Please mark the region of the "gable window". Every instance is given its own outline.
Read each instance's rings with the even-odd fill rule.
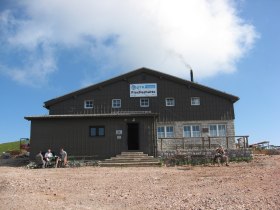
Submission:
[[[200,104],[200,97],[191,97],[191,105],[194,106],[199,106]]]
[[[198,125],[186,125],[185,127],[184,125],[183,137],[200,137],[201,135],[200,126]]]
[[[103,126],[91,126],[89,129],[90,137],[100,137],[105,136],[105,127]]]
[[[112,108],[121,108],[121,99],[112,99]]]
[[[87,109],[92,109],[93,107],[93,100],[85,100],[84,103],[84,108]]]
[[[165,99],[166,105],[167,106],[175,106],[175,99],[173,98],[167,98]]]
[[[161,127],[157,127],[157,138],[170,138],[174,137],[174,127],[172,126],[159,126]]]
[[[149,107],[149,99],[147,98],[140,98],[140,107]]]
[[[209,134],[211,137],[222,136],[226,136],[226,125],[222,124],[213,124],[209,125]]]

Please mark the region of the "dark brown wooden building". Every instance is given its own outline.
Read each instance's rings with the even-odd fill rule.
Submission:
[[[209,136],[219,139],[235,135],[234,128],[234,109],[233,104],[240,98],[190,81],[145,68],[141,68],[125,74],[62,96],[45,102],[44,107],[49,110],[49,115],[43,116],[29,116],[24,118],[31,121],[31,157],[40,150],[51,148],[57,152],[62,146],[70,155],[83,156],[95,156],[101,159],[110,157],[128,150],[138,150],[151,155],[155,155],[158,145],[157,138],[170,138],[169,143],[179,138],[200,142],[201,138]],[[234,139],[230,143],[230,147],[234,147]]]

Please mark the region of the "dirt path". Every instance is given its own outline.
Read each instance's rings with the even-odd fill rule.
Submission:
[[[104,168],[92,167],[57,169],[28,169],[12,167],[0,167],[0,209],[105,209],[235,209],[280,209],[280,156],[261,156],[256,158],[250,163],[233,163],[228,167],[191,167],[131,168]]]

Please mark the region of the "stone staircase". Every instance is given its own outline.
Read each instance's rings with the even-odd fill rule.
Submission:
[[[104,161],[100,161],[99,164],[99,166],[104,167],[144,167],[157,166],[161,166],[161,165],[160,161],[152,156],[147,156],[149,155],[142,153],[144,152],[122,152],[121,154],[116,156],[117,157],[112,157],[109,159],[105,159]]]

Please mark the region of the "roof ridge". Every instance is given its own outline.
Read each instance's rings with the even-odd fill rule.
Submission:
[[[59,102],[67,99],[73,96],[82,94],[96,88],[110,84],[120,80],[121,79],[125,79],[129,77],[138,73],[144,72],[149,73],[156,74],[162,77],[164,77],[171,80],[175,80],[178,82],[184,83],[189,85],[190,87],[194,87],[200,89],[204,91],[210,92],[213,94],[220,95],[224,97],[228,98],[235,102],[240,99],[239,98],[239,97],[218,90],[210,87],[206,86],[187,80],[168,74],[159,71],[144,67],[139,68],[120,75],[89,86],[85,87],[69,93],[52,99],[45,102],[44,103],[44,107],[48,108],[50,106]]]

